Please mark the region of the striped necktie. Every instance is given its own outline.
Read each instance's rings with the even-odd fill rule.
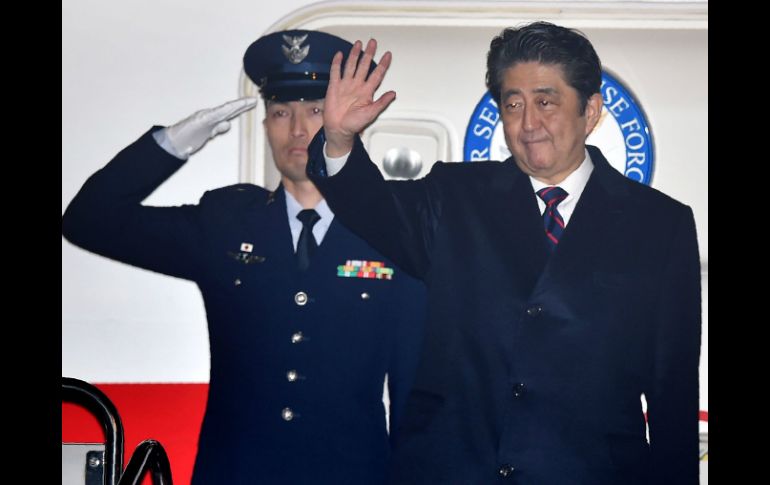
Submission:
[[[565,226],[564,220],[557,209],[558,204],[564,200],[568,195],[565,190],[557,186],[550,186],[537,191],[537,195],[543,200],[546,206],[543,216],[544,227],[549,249],[553,251],[558,244]]]

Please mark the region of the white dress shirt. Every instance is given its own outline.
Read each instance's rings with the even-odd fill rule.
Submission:
[[[288,220],[290,228],[294,250],[296,252],[299,237],[303,226],[301,221],[296,217],[303,208],[293,195],[284,188]],[[323,198],[314,209],[319,214],[320,218],[313,227],[313,235],[319,247],[334,217],[333,213]]]
[[[557,209],[563,220],[566,227],[569,222],[570,218],[594,168],[595,167],[586,149],[585,154],[585,158],[578,168],[568,175],[567,178],[557,185],[567,192],[567,197],[559,203]],[[541,189],[551,186],[530,176],[530,181],[535,193]],[[541,198],[535,194],[541,215],[545,212],[545,204]]]

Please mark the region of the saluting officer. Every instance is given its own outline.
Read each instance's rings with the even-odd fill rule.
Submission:
[[[194,471],[193,484],[384,483],[390,450],[382,393],[385,376],[389,385],[391,430],[395,429],[417,363],[424,317],[424,287],[339,223],[318,190],[305,176],[308,143],[323,124],[322,112],[332,58],[337,51],[349,52],[353,45],[338,37],[321,32],[292,30],[269,34],[252,43],[244,57],[245,73],[258,85],[266,107],[265,130],[282,183],[273,191],[246,183],[206,192],[198,204],[175,207],[147,207],[140,203],[211,138],[229,129],[229,120],[257,105],[257,98],[244,98],[197,113],[169,127],[154,126],[88,179],[63,216],[63,234],[69,241],[88,250],[126,263],[197,282],[207,310],[211,357],[209,394]]]

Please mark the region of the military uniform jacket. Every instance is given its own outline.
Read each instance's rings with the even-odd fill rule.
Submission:
[[[334,219],[306,272],[298,272],[287,217],[283,189],[272,192],[247,183],[207,192],[198,204],[178,207],[145,207],[139,203],[184,163],[159,148],[149,131],[89,179],[68,208],[63,219],[63,234],[72,242],[91,251],[144,268],[196,281],[204,298],[209,328],[211,363],[210,387],[193,479],[194,484],[287,484],[318,483],[351,484],[384,482],[390,450],[382,395],[384,378],[388,374],[392,423],[397,422],[416,366],[424,318],[424,290],[422,284],[400,270]],[[349,260],[381,262],[384,268],[395,268],[391,279],[340,277],[337,269]]]
[[[649,187],[626,179],[611,167],[596,147],[587,147],[595,167],[555,252],[549,258],[542,220],[530,180],[510,158],[504,162],[437,163],[426,178],[415,181],[384,181],[358,139],[344,168],[333,177],[324,177],[323,132],[311,142],[308,170],[338,218],[405,269],[424,279],[428,290],[428,316],[424,350],[394,451],[394,482],[421,484],[480,484],[503,483],[544,485],[657,484],[696,484],[698,480],[698,369],[700,342],[700,270],[692,209]],[[645,419],[639,397],[644,392],[648,406],[650,442],[645,438]],[[366,218],[353,208],[368,207]]]

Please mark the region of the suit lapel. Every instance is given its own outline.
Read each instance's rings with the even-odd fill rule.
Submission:
[[[268,243],[269,250],[273,257],[286,262],[288,268],[294,266],[294,252],[290,228],[286,209],[285,190],[281,184],[268,197],[264,203],[264,207],[257,210],[264,210],[267,218],[266,224],[262,227],[256,228]]]
[[[528,177],[510,159],[504,163],[511,165],[512,176],[506,180],[497,182],[505,185],[499,190],[489,191],[493,194],[502,194],[501,200],[491,200],[490,213],[497,214],[503,207],[503,213],[499,220],[503,223],[498,232],[504,237],[498,239],[505,245],[499,251],[509,260],[505,268],[509,268],[516,273],[515,279],[520,286],[521,295],[529,295],[543,272],[548,258],[547,248],[545,244],[542,219],[539,212],[535,195]]]
[[[612,242],[614,234],[623,218],[625,197],[627,193],[622,175],[612,168],[597,148],[588,146],[594,169],[576,206],[569,223],[561,238],[557,249],[549,259],[538,287],[547,286],[555,276],[566,274],[577,269],[578,266],[591,267],[604,251],[607,244]]]

